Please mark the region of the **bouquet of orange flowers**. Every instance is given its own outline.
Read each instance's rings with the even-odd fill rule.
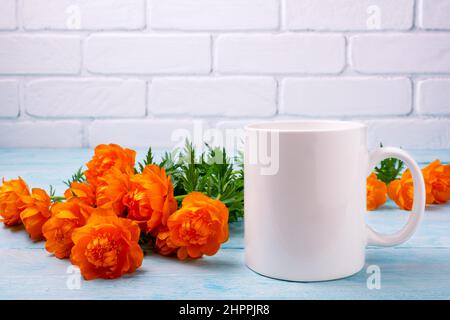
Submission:
[[[81,169],[66,182],[68,187],[63,196],[55,196],[52,187],[49,193],[39,188],[30,189],[22,178],[3,182],[0,188],[0,214],[5,225],[12,226],[23,223],[32,240],[45,240],[45,249],[61,259],[67,258],[79,268],[85,279],[106,278],[112,279],[134,271],[141,266],[143,258],[143,248],[147,247],[162,255],[174,255],[180,259],[199,258],[205,255],[214,255],[228,238],[228,222],[237,220],[243,216],[243,175],[242,166],[232,164],[224,149],[212,148],[198,158],[191,144],[187,143],[184,151],[165,154],[160,163],[155,163],[150,148],[144,161],[135,167],[136,152],[114,144],[97,146],[91,160],[86,164],[87,170]]]

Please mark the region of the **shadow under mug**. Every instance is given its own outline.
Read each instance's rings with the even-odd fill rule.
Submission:
[[[387,147],[379,148],[369,154],[366,141],[367,130],[365,125],[355,122],[333,121],[280,121],[250,124],[246,129],[244,161],[245,183],[245,259],[248,267],[260,274],[274,278],[295,281],[323,281],[347,277],[361,270],[365,262],[365,249],[367,245],[394,246],[408,240],[414,232],[423,215],[425,206],[425,188],[421,171],[416,162],[402,149]],[[404,161],[412,173],[414,185],[414,197],[413,208],[406,225],[396,233],[388,235],[378,233],[365,224],[366,202],[366,178],[380,160],[392,157]]]

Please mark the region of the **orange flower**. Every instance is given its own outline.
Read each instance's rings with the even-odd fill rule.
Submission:
[[[425,179],[431,186],[431,198],[430,202],[438,204],[446,203],[450,198],[450,164],[442,165],[439,160],[435,160],[422,170]]]
[[[145,222],[145,227],[147,232],[151,232],[156,231],[161,224],[165,225],[169,217],[177,208],[177,204],[173,194],[173,186],[170,177],[166,176],[165,170],[156,165],[147,165],[141,175],[137,174],[131,177],[131,182],[133,183],[132,190],[124,197],[124,202],[128,209],[128,218],[139,222]]]
[[[171,215],[167,221],[168,235],[164,233],[159,236],[160,241],[166,241],[165,245],[172,247],[180,247],[177,251],[177,255],[179,259],[183,260],[188,257],[195,258],[199,258],[204,254],[209,255],[213,255],[218,251],[220,244],[225,242],[228,238],[228,209],[221,201],[212,199],[201,193],[197,192],[191,192],[184,200],[181,208]]]
[[[47,251],[53,253],[56,257],[61,259],[69,257],[73,246],[72,235],[73,230],[84,225],[93,209],[76,198],[72,198],[66,202],[56,203],[52,206],[51,211],[52,215],[50,219],[43,225],[42,230],[44,236],[46,240],[45,246]]]
[[[155,232],[161,224],[165,224],[168,218],[177,208],[177,204],[173,194],[173,186],[170,177],[166,176],[165,170],[156,165],[147,165],[141,175],[137,174],[130,176],[117,170],[113,170],[100,179],[100,183],[97,191],[98,195],[97,202],[100,207],[105,208],[111,207],[119,216],[124,215],[129,219],[134,220],[138,223],[143,231],[150,232]]]
[[[51,200],[49,196],[44,189],[37,188],[33,188],[31,196],[23,196],[22,198],[25,205],[25,209],[20,213],[20,217],[26,229],[30,236],[34,240],[39,240],[43,238],[42,229],[43,224],[50,218],[50,212]]]
[[[413,204],[414,192],[413,181],[411,173],[409,169],[406,169],[403,173],[400,179],[396,179],[389,183],[388,188],[388,195],[401,209],[411,211]],[[432,189],[430,184],[427,179],[424,179],[425,186],[426,192],[426,203],[428,204],[433,203],[433,196],[431,192]]]
[[[130,192],[131,188],[130,175],[127,173],[122,173],[118,168],[113,168],[112,170],[99,179],[99,184],[97,188],[97,203],[98,207],[107,208],[112,208],[117,216],[124,216],[126,207],[124,202],[124,198],[126,194]]]
[[[72,182],[69,188],[65,191],[64,195],[67,200],[76,199],[78,199],[85,204],[89,206],[94,207],[96,204],[96,198],[95,189],[92,185],[88,183],[84,183]]]
[[[367,191],[367,210],[372,211],[376,209],[382,205],[387,201],[387,189],[386,184],[382,181],[378,179],[375,173],[371,173],[367,179],[366,185]]]
[[[99,178],[113,168],[117,168],[119,171],[132,174],[134,168],[136,152],[132,150],[123,148],[116,144],[108,144],[110,145],[101,144],[96,147],[93,158],[87,163],[88,170],[84,172],[89,183],[96,186]]]
[[[2,180],[3,184],[0,188],[0,215],[2,218],[0,221],[3,221],[5,225],[10,226],[16,225],[21,223],[20,217],[20,213],[25,209],[25,204],[23,201],[23,196],[29,196],[30,194],[29,188],[23,179],[19,177],[17,180],[12,180],[8,181]]]
[[[143,258],[143,253],[138,243],[140,231],[139,226],[131,220],[117,217],[115,213],[109,209],[95,209],[88,221],[87,225],[74,230],[72,235],[72,239],[75,244],[71,252],[71,262],[79,267],[81,272],[86,280],[101,278],[111,279],[119,277],[126,273],[134,272],[141,265]]]

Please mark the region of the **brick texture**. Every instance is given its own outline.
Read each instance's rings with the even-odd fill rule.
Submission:
[[[316,35],[285,34],[281,35],[232,35],[222,36],[217,39],[216,48],[216,68],[218,72],[229,73],[250,73],[254,74],[267,73],[283,74],[302,73],[338,73],[343,69],[345,61],[345,42],[343,37],[339,35]]]
[[[0,3],[0,30],[12,30],[16,28],[17,27],[16,16],[16,0],[2,0]]]
[[[394,1],[390,0],[286,0],[286,28],[293,30],[349,30],[353,31],[388,30],[406,30],[411,28],[413,24],[414,0],[398,0]]]
[[[338,116],[343,115],[352,116],[363,115],[376,116],[389,115],[404,115],[410,112],[412,107],[412,87],[410,81],[404,78],[393,79],[377,78],[333,78],[331,79],[286,79],[283,84],[281,94],[281,100],[280,113],[285,114],[289,114],[311,116]]]
[[[7,117],[17,117],[19,114],[19,89],[18,82],[14,80],[0,80],[0,118]]]
[[[389,74],[394,73],[450,73],[450,34],[432,33],[426,34],[394,34],[372,35],[364,35],[356,36],[351,39],[350,45],[351,63],[353,68],[357,71],[365,73],[385,73]]]
[[[210,37],[205,35],[135,35],[131,36],[118,34],[111,34],[107,35],[93,35],[86,41],[85,58],[86,68],[93,73],[112,74],[149,74],[156,73],[162,74],[185,73],[201,74],[210,72],[211,67],[210,46]]]
[[[277,0],[151,0],[151,7],[150,11],[152,28],[156,29],[171,30],[260,30],[275,29],[279,24],[279,4]]]
[[[450,0],[70,0],[0,0],[0,147],[92,147],[99,143],[113,142],[130,146],[168,148],[183,142],[180,137],[191,134],[197,138],[210,135],[216,128],[232,139],[248,122],[295,119],[337,119],[362,121],[368,124],[370,145],[375,147],[380,143],[407,148],[424,149],[450,148]]]
[[[0,35],[0,74],[19,74],[24,75],[33,74],[75,74],[79,73],[81,65],[81,49],[80,40],[78,36],[28,35]]]
[[[43,79],[29,82],[25,88],[25,105],[28,114],[40,117],[58,117],[65,118],[88,117],[140,117],[145,116],[146,110],[146,86],[145,81],[139,80],[95,79]]]
[[[153,80],[149,93],[149,104],[151,112],[158,115],[182,115],[233,116],[237,117],[244,116],[270,116],[275,114],[276,110],[276,82],[270,78],[253,78],[231,77],[229,78],[214,78],[206,79],[198,78],[194,79],[190,78],[173,79],[169,78]]]
[[[428,115],[450,115],[450,78],[445,79],[431,79],[427,80],[419,81],[417,85],[417,103],[418,113]]]

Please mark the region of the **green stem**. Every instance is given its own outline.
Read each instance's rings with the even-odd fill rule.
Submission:
[[[175,196],[175,198],[178,202],[178,200],[183,200],[187,195],[186,193],[185,195],[181,195]]]
[[[63,196],[51,196],[50,198],[53,202],[57,201],[61,201],[65,200],[65,197]]]

